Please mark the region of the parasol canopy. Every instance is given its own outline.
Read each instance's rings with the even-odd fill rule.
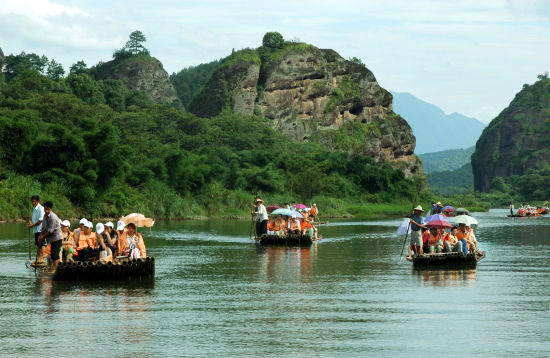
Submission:
[[[292,217],[294,215],[299,218],[303,218],[303,217],[299,212],[283,208],[278,208],[280,209],[277,209],[272,212],[271,211],[271,215],[279,215],[290,216]]]
[[[299,203],[301,204],[296,204],[295,207],[297,209],[306,209],[307,207],[306,205]]]
[[[396,231],[396,234],[399,235],[407,235],[411,233],[410,220],[409,218],[405,218],[401,224]]]
[[[454,224],[477,225],[478,223],[478,221],[474,218],[468,215],[460,215],[450,219],[450,222]]]
[[[267,212],[271,213],[272,212],[277,209],[279,209],[282,207],[275,205],[271,205],[266,207]]]
[[[429,216],[424,219],[425,224],[426,223],[430,222],[434,220],[447,221],[448,223],[449,218],[441,214],[435,214],[430,216]]]
[[[455,211],[454,207],[450,206],[447,206],[443,207],[442,211],[445,212],[451,212]]]
[[[137,228],[138,227],[149,227],[149,228],[153,226],[155,222],[155,220],[151,218],[146,218],[143,214],[137,213],[133,213],[126,216],[121,217],[119,221],[122,221],[127,225],[131,223],[135,224]]]
[[[449,221],[443,220],[439,220],[435,219],[430,221],[425,224],[426,227],[435,228],[452,228],[453,226]]]
[[[469,213],[469,211],[467,209],[463,208],[457,208],[455,211],[456,214],[461,215],[465,215],[463,214],[468,215]]]

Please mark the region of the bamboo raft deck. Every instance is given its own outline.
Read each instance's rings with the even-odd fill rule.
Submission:
[[[486,252],[483,251],[479,253],[472,253],[466,254],[454,252],[452,253],[436,253],[417,255],[413,256],[412,262],[415,268],[422,267],[475,267],[479,261],[486,257]]]
[[[112,280],[144,278],[150,278],[154,277],[155,269],[155,257],[147,257],[145,258],[131,259],[127,258],[121,259],[116,259],[112,262],[92,261],[94,262],[60,262],[55,272],[52,276],[54,280],[65,281],[84,280],[89,281],[94,280]],[[44,270],[38,268],[36,272]]]
[[[299,246],[307,246],[312,245],[312,238],[308,235],[287,235],[283,236],[273,235],[263,235],[259,238],[255,238],[255,240],[260,242],[260,244],[265,245],[278,245]]]

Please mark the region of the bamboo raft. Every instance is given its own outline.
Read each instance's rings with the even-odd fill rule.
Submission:
[[[263,235],[259,238],[255,238],[255,240],[260,242],[260,244],[265,245],[279,245],[300,246],[308,246],[312,244],[312,238],[308,235],[287,235],[283,236],[273,235]]]
[[[454,252],[450,253],[437,253],[414,255],[412,260],[414,268],[421,267],[475,267],[479,261],[486,257],[486,252],[483,251],[479,253],[472,253],[466,254]]]
[[[53,276],[54,280],[66,281],[77,280],[111,280],[141,278],[149,278],[154,277],[155,269],[155,257],[147,257],[145,258],[131,259],[127,258],[121,259],[117,259],[112,262],[104,262],[100,261],[88,262],[60,262]]]

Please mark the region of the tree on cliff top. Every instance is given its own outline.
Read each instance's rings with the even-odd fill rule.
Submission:
[[[125,48],[129,50],[132,54],[147,53],[149,53],[147,49],[141,44],[145,42],[146,42],[146,37],[141,31],[137,30],[135,31],[134,31],[130,34],[129,39],[126,43]]]
[[[120,60],[131,57],[132,55],[136,55],[140,54],[149,55],[149,51],[143,46],[143,43],[146,42],[146,38],[144,34],[139,30],[135,30],[129,35],[129,39],[123,48],[119,50],[115,50],[113,54],[113,58]]]
[[[282,35],[278,32],[267,32],[264,36],[262,41],[262,45],[269,48],[274,49],[280,49],[284,47],[284,39]]]

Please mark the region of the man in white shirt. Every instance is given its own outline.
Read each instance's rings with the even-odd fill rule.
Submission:
[[[254,219],[256,222],[256,234],[258,238],[267,233],[268,216],[266,208],[265,208],[263,200],[257,197],[255,205],[255,211],[252,212],[252,215],[254,215]]]
[[[37,195],[32,195],[31,200],[33,207],[32,219],[28,223],[28,228],[31,229],[32,227],[35,239],[35,244],[37,247],[36,263],[44,263],[44,254],[47,243],[44,241],[39,244],[39,237],[41,233],[43,217],[44,219],[44,207],[40,203],[40,197]]]

